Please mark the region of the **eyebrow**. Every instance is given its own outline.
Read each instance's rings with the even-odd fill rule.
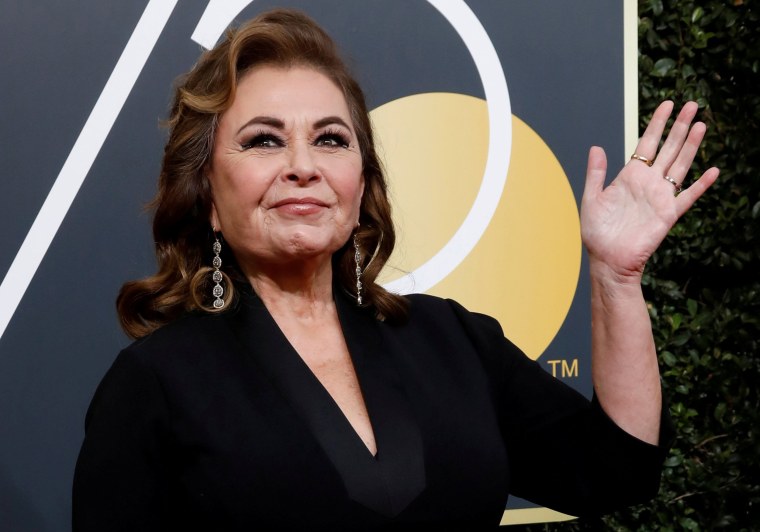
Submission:
[[[245,129],[252,125],[260,124],[265,125],[279,129],[284,129],[285,125],[281,119],[269,116],[256,116],[244,124],[237,132],[238,135]],[[322,118],[316,121],[313,126],[317,129],[333,124],[341,125],[350,131],[353,131],[351,127],[339,116],[334,115]]]
[[[315,128],[321,128],[333,124],[338,124],[344,127],[350,131],[353,131],[351,127],[341,118],[338,116],[328,116],[317,121],[314,125]]]
[[[261,124],[270,126],[279,129],[284,129],[284,122],[277,118],[269,116],[256,116],[244,124],[237,132],[238,135],[245,129],[252,125]]]

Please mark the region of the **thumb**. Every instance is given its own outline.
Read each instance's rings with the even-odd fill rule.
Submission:
[[[596,146],[592,146],[589,152],[584,193],[584,197],[592,198],[597,194],[602,191],[606,177],[607,165],[607,159],[603,148]]]

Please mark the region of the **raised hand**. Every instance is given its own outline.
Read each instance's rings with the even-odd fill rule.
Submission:
[[[604,187],[607,165],[606,156],[602,148],[592,147],[589,154],[587,173],[581,208],[581,224],[582,238],[593,265],[600,266],[620,282],[639,282],[646,262],[676,222],[718,177],[718,168],[709,168],[695,183],[680,191],[707,128],[701,121],[692,124],[698,105],[689,101],[680,112],[659,152],[658,148],[668,119],[673,109],[673,102],[665,101],[658,107],[639,142],[635,153],[609,186]]]

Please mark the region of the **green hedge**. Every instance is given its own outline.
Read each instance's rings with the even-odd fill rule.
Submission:
[[[701,169],[714,165],[722,169],[719,182],[674,229],[649,266],[645,282],[665,384],[679,437],[667,461],[659,500],[635,511],[622,512],[607,522],[616,528],[635,530],[671,529],[676,530],[760,530],[760,373],[760,175],[760,14],[750,1],[663,2],[658,0],[639,3],[640,108],[643,115],[651,114],[657,101],[668,98],[680,103],[690,98],[698,102],[709,133],[694,168]]]
[[[679,436],[667,461],[660,493],[656,501],[597,520],[532,526],[525,530],[760,530],[760,353],[760,153],[760,14],[753,0],[705,1],[643,0],[639,4],[640,128],[661,100],[672,99],[679,105],[688,100],[696,100],[700,107],[699,118],[709,126],[706,140],[694,166],[694,177],[711,165],[721,168],[720,180],[675,227],[649,264],[644,279],[645,295],[649,304],[666,392]]]

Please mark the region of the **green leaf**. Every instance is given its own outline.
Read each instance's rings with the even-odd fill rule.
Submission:
[[[669,351],[663,351],[661,354],[661,358],[664,364],[665,364],[670,367],[672,367],[676,365],[678,361],[674,354],[673,353]]]
[[[686,384],[679,384],[675,389],[677,393],[686,395],[690,393],[691,391],[691,386],[690,386]]]
[[[691,65],[686,64],[681,68],[681,72],[682,78],[686,79],[697,75],[694,69]]]
[[[664,463],[665,467],[676,467],[682,464],[683,461],[681,457],[677,455],[671,455],[666,459]]]
[[[660,77],[664,77],[675,67],[676,63],[673,59],[669,58],[663,58],[656,61],[651,74]]]
[[[677,346],[681,346],[690,340],[691,334],[688,330],[684,330],[674,335],[671,341],[673,345]]]
[[[725,415],[727,407],[726,403],[725,402],[721,402],[716,406],[714,412],[714,416],[716,420],[721,421]]]

